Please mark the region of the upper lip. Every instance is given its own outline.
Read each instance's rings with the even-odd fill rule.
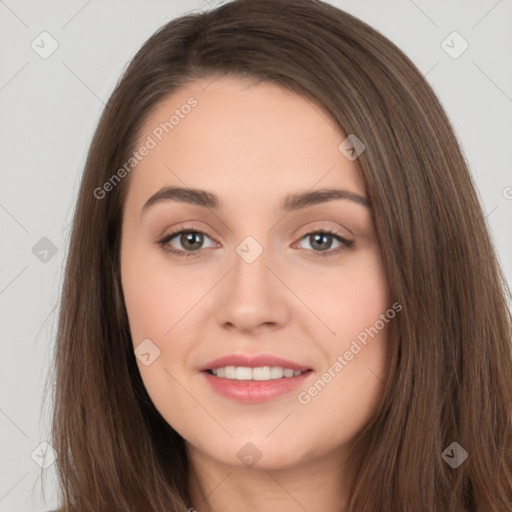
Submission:
[[[269,354],[243,355],[245,354],[233,354],[215,359],[202,366],[199,370],[202,371],[225,367],[227,366],[246,367],[254,368],[267,366],[288,368],[294,370],[305,371],[311,368],[281,357]]]

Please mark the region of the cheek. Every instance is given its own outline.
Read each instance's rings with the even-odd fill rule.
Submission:
[[[183,319],[194,304],[198,302],[202,288],[194,280],[194,276],[180,270],[180,268],[173,267],[161,257],[156,257],[151,253],[136,252],[126,259],[122,272],[123,280],[123,291],[134,345],[146,338],[163,340],[172,338],[174,327]]]
[[[374,326],[381,313],[386,311],[385,307],[375,315],[368,315],[368,322],[351,325],[347,330],[355,333],[353,336],[338,334],[335,341],[324,338],[328,362],[318,373],[308,387],[304,388],[297,397],[299,410],[296,419],[301,418],[300,427],[304,436],[315,436],[325,439],[318,448],[319,452],[333,445],[342,445],[351,441],[371,418],[382,399],[383,385],[389,368],[387,363],[389,351],[388,324],[379,329]]]
[[[386,276],[378,251],[367,251],[349,269],[326,286],[324,317],[332,331],[317,338],[318,347],[325,355],[325,366],[319,370],[316,380],[303,390],[297,401],[308,419],[303,426],[312,435],[319,428],[325,429],[325,434],[332,433],[333,439],[341,443],[353,437],[371,417],[381,398],[383,386],[388,369],[389,340],[388,336],[389,326],[398,313],[392,308]],[[325,425],[320,428],[317,423]],[[317,296],[317,304],[321,303]],[[333,428],[337,424],[339,429]]]
[[[183,405],[190,401],[180,384],[186,381],[186,374],[192,369],[188,366],[188,356],[193,345],[189,341],[193,338],[198,325],[194,316],[197,312],[197,304],[204,293],[204,280],[196,274],[184,271],[176,265],[172,266],[165,257],[153,249],[127,242],[125,251],[122,255],[121,271],[123,291],[135,354],[149,351],[151,355],[150,364],[146,365],[143,358],[137,357],[137,364],[146,389],[155,405],[168,420],[170,416],[180,418],[187,409]],[[143,351],[139,347],[149,347]]]
[[[197,287],[184,278],[184,273],[174,269],[170,269],[164,258],[155,257],[153,251],[140,251],[135,247],[122,262],[122,286],[133,344],[136,355],[138,346],[149,347],[140,353],[148,351],[151,355],[150,364],[144,364],[143,358],[137,357],[137,364],[145,387],[153,403],[169,424],[179,427],[190,411],[191,403],[190,398],[179,383],[185,382],[187,353],[189,345],[180,341],[185,340],[182,329],[186,327],[186,313],[196,301]]]
[[[297,284],[295,288],[303,301],[322,323],[316,322],[318,330],[315,338],[321,337],[321,343],[328,351],[344,349],[346,342],[355,337],[367,327],[373,325],[386,310],[391,306],[386,275],[378,251],[372,247],[348,259],[346,265],[335,272],[331,271],[296,280]]]
[[[125,299],[133,341],[135,345],[142,339],[147,338],[153,338],[158,339],[163,337],[168,330],[172,327],[173,321],[173,309],[169,297],[176,293],[169,294],[169,290],[161,280],[155,282],[152,270],[145,272],[139,272],[131,278],[127,278],[124,287],[124,293]]]

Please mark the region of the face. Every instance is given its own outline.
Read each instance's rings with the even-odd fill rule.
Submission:
[[[380,400],[387,364],[388,325],[394,315],[370,209],[365,203],[366,191],[356,164],[337,148],[345,137],[325,111],[308,100],[269,83],[252,84],[232,78],[218,78],[203,90],[208,82],[197,81],[162,102],[146,122],[138,145],[150,148],[132,170],[124,209],[121,257],[122,284],[137,363],[145,386],[160,415],[186,440],[188,449],[224,464],[275,469],[328,458],[339,458],[370,418]],[[202,190],[203,194],[175,191],[179,188]],[[322,195],[317,192],[329,189],[345,191]]]

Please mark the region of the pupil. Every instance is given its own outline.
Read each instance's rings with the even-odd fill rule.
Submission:
[[[188,244],[188,248],[193,250],[194,249],[200,248],[202,244],[202,235],[203,234],[190,232],[183,235],[185,242],[182,246],[187,247]],[[199,241],[194,244],[194,239],[195,237],[199,237]]]
[[[331,235],[323,234],[314,234],[316,235],[312,235],[314,241],[312,245],[313,248],[315,248],[315,245],[320,245],[320,247],[316,247],[321,250],[323,249],[327,249],[331,246],[327,243],[328,247],[323,247],[319,244],[324,243],[324,245],[326,241],[330,236]]]

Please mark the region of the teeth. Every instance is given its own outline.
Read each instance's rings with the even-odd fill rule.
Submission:
[[[252,369],[247,367],[236,367],[235,370],[235,378],[238,380],[251,380],[252,378]]]
[[[252,368],[248,367],[242,367],[229,366],[225,367],[212,369],[212,373],[216,376],[233,380],[257,380],[262,381],[294,377],[301,375],[302,371],[279,367],[270,367],[268,366]]]
[[[263,367],[253,368],[252,371],[252,379],[255,380],[269,380],[271,377],[271,368],[267,366],[268,367]]]

